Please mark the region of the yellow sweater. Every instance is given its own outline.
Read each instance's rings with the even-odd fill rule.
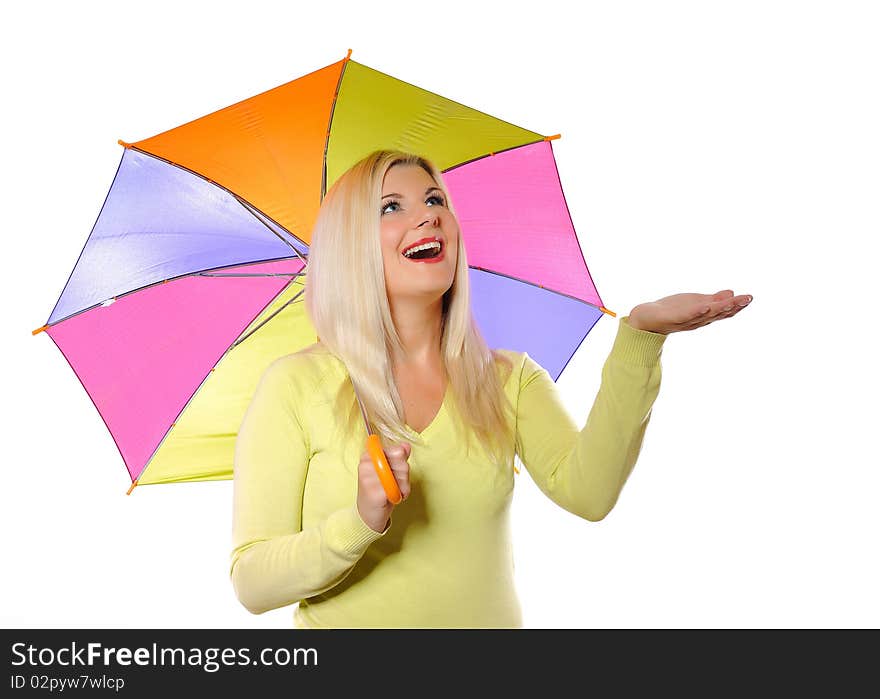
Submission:
[[[230,576],[238,598],[250,612],[259,613],[300,602],[293,613],[295,628],[521,628],[521,607],[515,590],[509,514],[514,484],[513,464],[502,472],[477,459],[473,448],[469,459],[454,434],[448,394],[434,421],[421,433],[426,446],[413,445],[410,463],[412,494],[394,509],[390,524],[381,534],[366,526],[357,511],[357,466],[365,447],[366,430],[333,442],[331,407],[340,382],[349,381],[345,366],[327,351],[293,354],[276,359],[265,371],[242,422],[235,446],[233,545]],[[661,380],[660,356],[665,335],[632,329],[623,317],[603,370],[600,388],[584,428],[580,430],[561,402],[557,387],[546,371],[525,353],[503,350],[515,363],[504,390],[516,410],[516,453],[541,490],[557,504],[580,517],[596,522],[610,511],[636,461]]]

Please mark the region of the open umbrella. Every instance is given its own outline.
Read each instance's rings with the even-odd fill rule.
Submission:
[[[524,129],[350,60],[351,50],[341,61],[144,140],[126,144],[111,187],[91,233],[47,322],[32,333],[47,332],[70,364],[112,434],[134,485],[231,478],[236,433],[262,373],[274,359],[317,341],[301,300],[312,228],[324,193],[345,170],[376,148],[392,148],[420,153],[440,167],[455,205],[470,266],[473,313],[489,345],[527,352],[556,379],[599,318],[607,312],[589,274],[563,195],[549,136]]]

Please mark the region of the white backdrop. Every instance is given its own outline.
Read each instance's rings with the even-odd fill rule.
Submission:
[[[666,339],[663,381],[638,463],[614,511],[600,524],[580,520],[546,500],[524,471],[517,479],[513,517],[517,582],[528,627],[875,627],[880,625],[878,534],[878,462],[873,435],[878,391],[872,273],[876,271],[880,180],[878,12],[870,2],[467,2],[347,4],[268,2],[20,3],[6,13],[2,34],[4,166],[3,389],[6,417],[0,493],[2,627],[290,627],[292,607],[254,617],[238,604],[228,578],[232,482],[143,487],[127,498],[128,475],[108,430],[51,338],[29,332],[46,322],[95,220],[123,153],[116,141],[142,139],[340,60],[351,47],[354,60],[529,129],[563,136],[553,144],[567,200],[590,270],[606,306],[624,316],[635,304],[682,291],[751,293],[754,303],[733,319]],[[572,414],[583,425],[594,398],[618,320],[602,318],[557,384]]]

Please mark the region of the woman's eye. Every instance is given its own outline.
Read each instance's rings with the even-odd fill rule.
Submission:
[[[395,206],[399,207],[399,203],[394,200],[390,200],[383,204],[380,210],[380,214],[385,214],[388,208],[388,207]],[[443,197],[439,195],[432,195],[425,200],[427,201],[436,200],[441,206],[445,205]]]

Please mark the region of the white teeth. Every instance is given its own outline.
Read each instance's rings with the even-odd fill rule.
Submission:
[[[428,243],[422,244],[411,248],[404,252],[404,256],[411,257],[415,253],[422,250],[435,249],[439,250],[441,246],[440,242],[434,241]]]

